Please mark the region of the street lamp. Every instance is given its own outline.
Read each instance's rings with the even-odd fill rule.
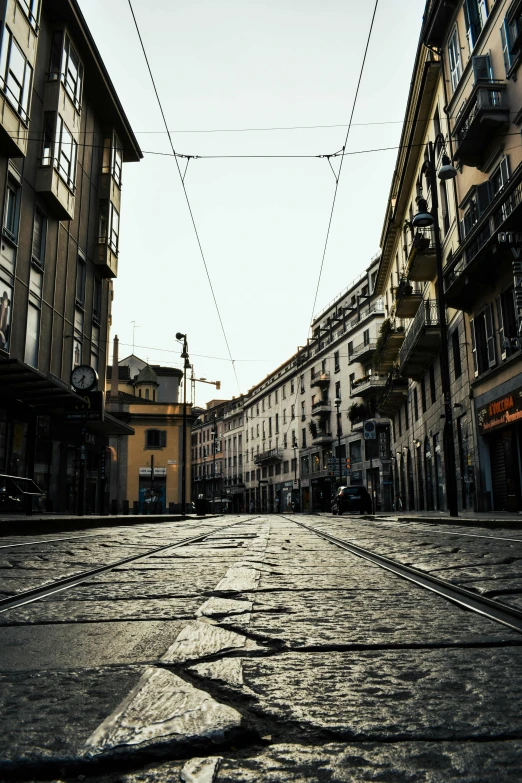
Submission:
[[[213,504],[212,509],[212,513],[215,513],[215,503],[216,475],[216,458],[217,432],[216,417],[214,414],[213,430],[212,428],[211,434],[213,446],[213,471],[212,494]]]
[[[422,197],[418,199],[418,213],[413,218],[412,223],[414,227],[433,227],[436,256],[438,308],[441,334],[441,381],[444,403],[444,424],[443,435],[447,492],[449,515],[453,517],[458,517],[458,502],[455,455],[455,448],[453,436],[451,394],[448,348],[448,333],[446,321],[446,309],[443,277],[442,250],[438,217],[438,201],[437,178],[434,148],[434,143],[428,142],[428,156],[423,165],[421,173],[425,174],[431,193],[431,212],[428,212],[427,202]],[[447,155],[443,155],[441,168],[438,175],[441,180],[445,181],[456,177],[457,171],[451,164]],[[435,143],[439,141],[442,136],[438,136]]]
[[[180,357],[184,359],[183,380],[183,413],[182,436],[182,465],[181,488],[182,516],[186,515],[186,451],[187,429],[186,390],[187,392],[187,370],[190,366],[187,337],[186,335],[179,332],[176,335],[176,339],[183,342],[183,350]]]
[[[341,446],[341,430],[340,411],[341,399],[337,396],[334,401],[334,404],[337,410],[337,428],[338,450],[338,460],[339,482],[339,486],[343,485],[342,484],[342,469]]]

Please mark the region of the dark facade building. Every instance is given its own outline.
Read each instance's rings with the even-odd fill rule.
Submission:
[[[117,276],[122,172],[124,162],[139,161],[142,154],[76,0],[4,0],[0,5],[0,195],[2,199],[2,234],[0,260],[0,474],[32,477],[44,492],[47,510],[101,512],[107,507],[106,449],[109,435],[131,431],[102,410],[113,279]],[[71,387],[71,372],[75,366],[88,366],[97,371],[99,393],[85,400]]]

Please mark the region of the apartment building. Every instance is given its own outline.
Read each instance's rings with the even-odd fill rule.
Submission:
[[[245,459],[245,455],[243,451],[244,425],[244,395],[237,398],[233,397],[226,407],[223,418],[224,457],[223,468],[223,477],[224,495],[228,500],[229,511],[240,512],[245,511],[245,485],[243,468]]]
[[[118,361],[118,340],[114,337],[113,364],[107,368],[108,385],[106,407],[111,415],[132,428],[133,435],[122,434],[110,436],[110,496],[112,513],[123,513],[128,503],[129,509],[137,508],[140,513],[169,511],[181,512],[181,500],[183,425],[183,404],[179,402],[179,389],[183,374],[180,369],[149,364],[133,354]],[[187,405],[188,428],[194,420],[191,410]],[[190,483],[190,459],[187,459],[186,474]]]
[[[191,435],[191,465],[192,499],[205,498],[209,501],[214,500],[222,500],[224,496],[224,465],[225,461],[224,442],[224,416],[229,400],[213,400],[207,403],[206,410],[200,412],[198,417],[192,426]],[[194,416],[199,412],[194,409]]]
[[[478,453],[477,505],[480,510],[511,511],[522,509],[522,359],[521,351],[522,279],[522,138],[522,90],[520,67],[522,60],[522,0],[463,0],[450,3],[432,2],[427,3],[422,39],[425,45],[442,50],[441,69],[446,87],[445,104],[453,155],[459,170],[455,183],[461,241],[448,259],[444,272],[445,292],[447,304],[465,313],[465,342],[470,355],[469,387]]]
[[[109,434],[133,431],[103,411],[102,405],[113,282],[118,268],[123,163],[140,161],[141,151],[76,0],[4,0],[0,5],[0,192],[2,199],[2,236],[0,264],[0,474],[33,477],[46,495],[48,510],[97,512],[108,508],[107,450]],[[85,413],[86,401],[71,388],[71,371],[78,366],[86,367],[94,380],[90,391],[98,390],[99,410]]]
[[[320,313],[312,322],[311,336],[297,352],[249,392],[244,401],[244,424],[246,508],[265,512],[290,510],[294,507],[304,510],[328,510],[338,481],[352,485],[363,484],[370,486],[376,508],[392,509],[392,484],[389,448],[389,422],[376,412],[375,403],[381,385],[372,368],[371,357],[376,347],[379,329],[385,315],[383,301],[374,294],[379,262],[377,256],[367,270]],[[375,421],[377,437],[370,442],[363,439],[363,421]],[[338,476],[339,456],[342,476]],[[352,459],[349,468],[346,459]]]

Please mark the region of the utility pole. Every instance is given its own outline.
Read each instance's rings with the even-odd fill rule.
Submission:
[[[187,402],[186,398],[187,386],[187,369],[190,369],[190,364],[188,350],[188,343],[186,335],[179,332],[176,335],[176,339],[183,342],[183,350],[180,357],[184,359],[183,380],[183,412],[182,435],[182,461],[181,492],[182,516],[186,516],[186,453],[187,431]]]

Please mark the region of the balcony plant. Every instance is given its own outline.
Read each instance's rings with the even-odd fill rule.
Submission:
[[[347,415],[352,425],[359,423],[368,417],[368,410],[366,406],[362,403],[354,402],[348,410]]]
[[[309,423],[309,430],[313,439],[317,438],[318,430],[316,423],[312,419]]]

